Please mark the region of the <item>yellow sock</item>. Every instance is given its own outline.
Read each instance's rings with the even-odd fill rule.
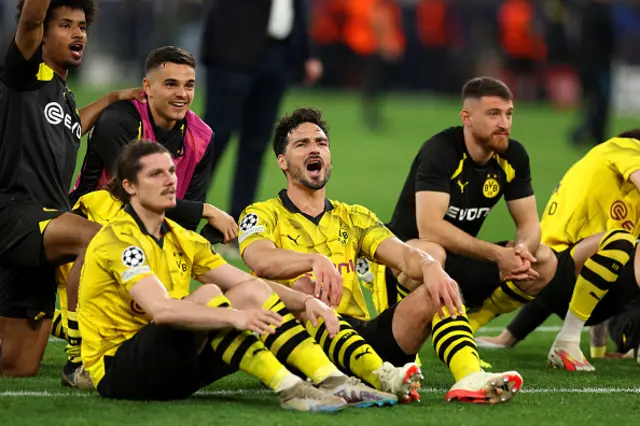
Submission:
[[[432,324],[432,340],[434,349],[439,359],[447,365],[455,378],[456,382],[473,372],[481,371],[480,360],[477,350],[477,346],[472,333],[466,314],[458,315],[456,319],[453,319],[444,307],[445,317],[441,319],[438,314],[435,315]]]
[[[81,348],[82,340],[78,324],[78,317],[77,312],[68,311],[67,316],[68,320],[67,339],[68,343],[65,350],[68,358],[72,363],[78,363],[82,362],[81,355]]]
[[[587,321],[597,305],[617,280],[622,269],[632,257],[635,251],[636,238],[628,232],[621,230],[613,230],[604,235],[600,242],[598,252],[587,259],[577,279],[569,307],[569,311],[582,321]]]
[[[271,352],[275,354],[278,360],[286,365],[290,365],[296,368],[316,384],[320,383],[332,374],[338,371],[337,367],[332,363],[322,349],[284,304],[277,293],[273,293],[261,307],[278,313],[282,318],[282,324],[276,329],[276,333],[259,338]]]
[[[493,319],[499,315],[511,312],[515,310],[523,304],[533,299],[533,297],[524,292],[520,289],[511,281],[506,281],[501,283],[499,287],[484,301],[482,307],[477,311],[469,314],[468,318],[473,334],[483,326],[487,324]]]
[[[283,380],[292,375],[264,345],[254,334],[248,331],[239,331],[231,328],[227,328],[211,333],[211,345],[214,351],[220,354],[223,361],[233,367],[252,375],[257,378],[270,389],[277,390]],[[225,295],[215,297],[206,306],[217,308],[231,308],[231,303]]]
[[[64,317],[61,310],[56,309],[53,316],[52,324],[51,335],[60,339],[66,340],[68,339],[67,334],[67,322]]]
[[[314,327],[310,322],[307,322],[306,327],[308,331],[315,340],[329,357],[332,362],[340,367],[345,374],[358,377],[372,386],[377,389],[381,390],[379,376],[373,373],[383,365],[383,361],[380,357],[366,341],[343,318],[339,317],[340,321],[340,330],[336,336],[332,339],[329,338],[324,321],[319,319],[318,326]]]
[[[395,285],[397,286],[396,287],[398,296],[397,299],[398,302],[407,297],[411,290],[408,289],[404,286],[399,283]]]

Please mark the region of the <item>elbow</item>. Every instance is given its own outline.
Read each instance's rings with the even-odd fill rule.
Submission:
[[[267,278],[271,278],[273,273],[273,269],[272,265],[268,262],[264,261],[255,261],[253,262],[246,262],[249,267],[258,277]]]

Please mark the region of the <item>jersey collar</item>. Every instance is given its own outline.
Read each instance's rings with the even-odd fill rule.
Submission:
[[[293,213],[297,213],[302,215],[308,219],[315,224],[318,225],[322,217],[325,213],[334,209],[333,205],[328,198],[325,198],[325,202],[324,211],[317,216],[314,217],[303,212],[294,204],[292,200],[288,197],[286,189],[282,189],[278,194],[279,197],[284,207],[289,211]]]
[[[139,228],[142,233],[151,237],[162,249],[164,241],[164,236],[169,233],[171,229],[167,222],[163,221],[161,228],[161,233],[162,235],[160,239],[158,239],[154,236],[150,234],[134,209],[131,204],[127,204],[124,209],[128,214],[130,214],[135,221]]]

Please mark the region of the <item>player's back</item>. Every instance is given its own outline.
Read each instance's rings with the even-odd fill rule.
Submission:
[[[362,206],[348,204],[332,200],[325,201],[325,211],[320,217],[313,218],[303,213],[291,202],[285,191],[281,191],[279,197],[252,204],[241,214],[239,241],[241,252],[254,241],[265,238],[273,241],[278,248],[307,253],[318,253],[328,257],[342,276],[344,287],[342,300],[338,308],[339,313],[367,320],[370,317],[356,271],[356,262],[361,253],[371,260],[380,242],[394,236],[371,211]],[[284,284],[292,285],[297,278],[280,282]]]
[[[77,154],[82,132],[82,128],[73,95],[67,87],[66,82],[41,60],[41,52],[37,52],[29,61],[25,60],[13,41],[9,49],[0,76],[0,199],[29,199],[41,206],[65,211],[69,209],[68,192],[75,168]]]
[[[614,228],[622,228],[632,231],[638,224],[637,202],[640,201],[638,192],[633,184],[628,180],[631,173],[640,168],[640,143],[637,139],[615,137],[593,148],[582,158],[569,168],[549,199],[541,221],[542,235],[542,242],[557,251],[562,250],[588,236]]]

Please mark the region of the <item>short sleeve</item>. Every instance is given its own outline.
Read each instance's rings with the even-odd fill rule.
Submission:
[[[276,219],[274,214],[265,203],[256,203],[248,207],[241,213],[239,223],[238,238],[241,254],[252,243],[259,240],[268,240],[276,243],[275,236]]]
[[[632,173],[640,169],[640,145],[634,140],[632,146],[624,142],[624,139],[616,139],[616,148],[609,150],[607,157],[610,163],[615,169],[622,176],[625,181],[627,181]]]
[[[141,244],[136,243],[135,238],[129,233],[125,233],[119,232],[117,228],[112,226],[106,226],[98,236],[98,245],[93,248],[95,257],[99,265],[106,271],[113,276],[114,279],[128,291],[138,282],[147,277],[155,275],[151,269],[147,254]]]
[[[53,70],[44,64],[41,54],[41,49],[38,49],[31,58],[25,60],[13,37],[10,43],[4,59],[4,63],[0,72],[0,80],[9,87],[15,90],[23,91],[32,90],[40,86],[39,81],[50,81],[53,77]]]
[[[194,232],[189,232],[195,241],[196,249],[192,269],[192,277],[195,278],[214,269],[227,263],[221,255],[216,252],[214,246],[208,241],[205,238]]]
[[[507,182],[504,192],[505,200],[510,201],[525,198],[533,195],[534,193],[531,182],[531,178],[529,157],[523,146],[519,142],[511,141],[509,150],[510,150],[509,157],[506,163],[502,167],[505,171],[508,181],[511,174],[513,174],[512,180]]]
[[[394,238],[394,234],[382,223],[374,213],[362,206],[355,205],[351,206],[350,219],[357,232],[359,244],[359,252],[369,259],[374,261],[377,249],[382,242],[390,238]]]
[[[449,193],[451,176],[455,172],[456,164],[461,158],[457,159],[453,147],[446,146],[441,140],[429,140],[421,148],[415,160],[415,191],[432,191]]]

